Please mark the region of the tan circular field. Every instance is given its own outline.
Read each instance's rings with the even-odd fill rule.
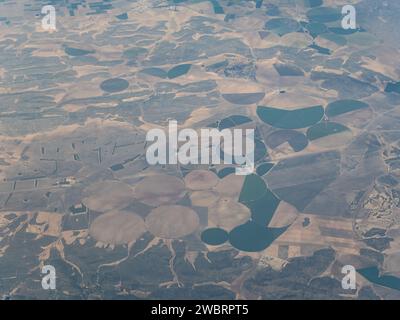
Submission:
[[[231,198],[221,198],[215,205],[209,208],[208,215],[209,224],[220,227],[228,231],[232,230],[235,227],[248,221],[251,216],[250,210],[244,205],[238,202]]]
[[[205,191],[195,191],[191,193],[190,198],[191,202],[193,206],[205,207],[209,207],[215,204],[219,198],[219,196],[217,192],[208,190],[203,190]]]
[[[133,243],[143,235],[146,231],[146,227],[142,218],[134,213],[122,211],[114,211],[103,214],[95,219],[90,226],[89,231],[90,235],[95,239],[100,242],[113,245],[119,245]]]
[[[168,239],[174,239],[183,237],[192,233],[199,227],[199,218],[196,212],[190,208],[178,205],[166,205],[153,209],[151,213],[146,217],[145,222],[148,230],[157,237]]]
[[[153,206],[157,206],[167,204],[171,204],[175,203],[184,196],[186,192],[184,184],[182,180],[176,177],[167,175],[157,175],[155,176],[147,177],[140,181],[135,188],[135,198],[148,205]]]
[[[241,175],[237,175],[233,173],[225,177],[221,180],[219,182],[216,187],[217,192],[223,195],[235,197],[239,197],[240,192],[241,192],[245,177],[245,176]]]
[[[133,190],[129,185],[119,181],[115,180],[108,180],[104,181],[99,181],[91,185],[84,190],[84,194],[85,196],[82,202],[85,206],[93,210],[101,212],[105,212],[126,207],[130,204],[133,199]]]
[[[188,189],[195,190],[204,190],[209,189],[213,187],[217,184],[219,180],[217,175],[211,171],[205,170],[194,170],[185,176],[185,184]]]

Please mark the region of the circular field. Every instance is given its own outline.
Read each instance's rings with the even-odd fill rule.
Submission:
[[[90,235],[95,239],[100,242],[112,245],[119,245],[133,243],[143,235],[146,231],[145,223],[141,217],[133,213],[122,211],[112,211],[99,216],[92,223],[89,230]]]
[[[245,177],[241,175],[231,174],[227,176],[220,180],[216,187],[217,192],[221,194],[222,195],[235,197],[239,197],[244,181]]]
[[[218,182],[218,178],[216,174],[210,171],[204,170],[194,170],[185,176],[185,183],[187,188],[193,190],[203,190],[210,189],[215,186]]]
[[[209,207],[215,204],[217,201],[219,197],[218,193],[214,192],[216,191],[204,190],[206,191],[195,191],[190,194],[190,199],[193,206],[205,207]]]
[[[265,94],[264,92],[255,92],[253,93],[232,93],[222,94],[222,97],[227,101],[233,104],[240,105],[247,105],[254,104],[258,102],[264,98]]]
[[[141,202],[151,206],[156,206],[175,203],[185,195],[185,186],[182,180],[178,178],[173,176],[163,175],[157,175],[155,176],[147,177],[140,181],[135,188],[135,197]]]
[[[148,230],[156,237],[167,239],[175,239],[183,237],[192,233],[199,227],[199,217],[195,211],[188,207],[177,205],[167,205],[165,206],[161,206],[152,210],[151,212],[146,218],[145,222]]]
[[[116,209],[121,209],[126,207],[132,202],[133,198],[133,191],[130,186],[122,182],[115,180],[108,180],[104,181],[99,181],[91,185],[84,190],[85,197],[82,201],[84,205],[92,210],[101,212],[105,212],[110,211]]]
[[[225,230],[218,228],[211,228],[204,230],[201,235],[201,238],[203,242],[209,245],[215,246],[220,245],[224,243],[228,240],[229,235],[228,234]]]
[[[249,220],[251,213],[249,209],[244,205],[230,198],[221,198],[215,205],[209,208],[208,216],[209,224],[222,228],[229,231],[239,225]]]
[[[118,78],[114,78],[103,81],[99,87],[104,91],[109,93],[113,93],[122,91],[128,88],[129,86],[129,82],[124,79]]]

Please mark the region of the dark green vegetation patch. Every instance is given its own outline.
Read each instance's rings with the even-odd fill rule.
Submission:
[[[173,79],[179,77],[188,73],[191,67],[191,64],[182,64],[172,68],[168,71],[167,75],[169,79]]]
[[[122,20],[126,20],[128,19],[128,15],[127,13],[123,13],[121,14],[116,16],[117,19]]]
[[[300,25],[296,20],[288,18],[273,18],[269,20],[268,20],[265,25],[265,29],[269,30],[279,35],[280,36],[282,36],[289,33],[296,32],[300,30]]]
[[[342,17],[340,9],[336,8],[326,7],[317,7],[311,9],[307,12],[307,16],[308,18],[311,22],[315,22],[324,23],[337,21],[341,19]]]
[[[327,116],[332,117],[333,117],[346,113],[361,109],[367,108],[370,106],[369,105],[361,101],[355,100],[339,100],[329,104],[326,108],[326,112]]]
[[[269,228],[263,227],[252,221],[250,221],[233,229],[229,234],[229,241],[233,247],[237,248],[236,249],[248,252],[258,252],[263,250],[273,243],[273,241],[286,231],[287,227],[281,228]]]
[[[315,44],[313,44],[308,47],[315,50],[318,52],[318,53],[326,55],[330,55],[331,53],[331,51],[327,48],[325,48]]]
[[[333,27],[328,29],[335,34],[342,35],[349,35],[355,33],[359,31],[358,29],[345,29],[338,27]]]
[[[268,147],[274,149],[286,142],[290,145],[294,152],[298,152],[302,150],[307,147],[308,143],[308,139],[303,133],[293,130],[288,130],[282,129],[284,130],[279,130],[274,132],[267,136],[265,141]]]
[[[273,65],[275,66],[274,67],[281,77],[282,76],[304,76],[304,73],[302,69],[294,65],[288,64],[277,63]]]
[[[323,0],[304,0],[304,4],[307,8],[308,7],[312,8],[321,6],[323,4]]]
[[[224,10],[222,6],[221,6],[217,0],[210,0],[213,6],[214,12],[216,14],[224,14]]]
[[[263,159],[264,159],[267,154],[267,149],[264,143],[260,140],[256,138],[255,137],[254,144],[255,149],[254,152],[254,161],[257,162]],[[220,158],[224,160],[225,154],[228,155],[230,154],[227,152],[226,154],[221,148],[220,154]],[[245,151],[246,151],[245,147],[243,151],[242,150],[242,154],[243,156]],[[233,156],[233,158],[234,163],[239,164],[234,161],[235,160]],[[231,156],[232,156],[234,155],[229,155]]]
[[[339,123],[331,122],[322,122],[310,127],[307,131],[307,138],[312,141],[321,138],[331,135],[350,130],[345,126]]]
[[[217,172],[219,173],[217,174],[220,179],[221,179],[233,173],[235,173],[235,167],[228,167],[224,168]]]
[[[168,73],[164,70],[160,68],[153,67],[151,68],[147,68],[140,71],[143,73],[152,76],[156,77],[163,78],[163,79],[168,77]]]
[[[139,47],[135,47],[128,49],[123,52],[124,57],[128,58],[129,59],[136,59],[141,56],[146,54],[148,51],[147,49]]]
[[[246,116],[238,115],[232,115],[208,126],[208,127],[217,128],[220,130],[227,129],[237,126],[247,123],[252,122],[252,119]]]
[[[142,69],[141,72],[155,77],[173,79],[179,77],[188,73],[191,67],[191,64],[182,64],[176,66],[172,68],[168,71],[166,71],[160,68],[154,67]]]
[[[390,275],[380,275],[380,273],[378,267],[374,266],[375,267],[370,267],[356,270],[359,273],[369,281],[376,284],[393,289],[398,290],[400,290],[400,278]]]
[[[224,230],[220,228],[211,228],[204,230],[201,235],[201,237],[202,241],[209,245],[214,245],[212,246],[220,245],[224,243],[228,240],[228,233]]]
[[[320,37],[332,42],[338,45],[339,46],[343,46],[347,44],[347,41],[345,37],[337,34],[331,33],[323,33],[325,34],[321,34]]]
[[[397,83],[388,83],[385,88],[385,92],[389,93],[393,93],[392,92],[400,94],[400,82],[395,82]]]
[[[240,195],[239,200],[239,202],[246,203],[256,200],[262,197],[265,192],[266,188],[266,185],[264,181],[258,176],[254,174],[251,174],[246,176]]]
[[[263,250],[269,246],[273,241],[287,229],[287,227],[281,228],[268,228],[268,225],[272,218],[280,201],[267,187],[264,181],[257,174],[253,174],[246,176],[239,199],[239,201],[248,207],[251,212],[251,219],[245,223],[234,228],[229,234],[229,240],[232,246],[239,250],[250,252],[255,252]]]
[[[318,22],[312,22],[304,25],[305,28],[313,38],[315,38],[319,35],[327,32],[328,30],[327,26],[325,24]]]
[[[246,176],[242,190],[238,201],[244,204],[251,210],[252,217],[252,221],[266,228],[272,218],[274,213],[280,202],[280,200],[269,190],[264,181],[261,177],[255,174]]]
[[[114,78],[103,81],[99,87],[104,91],[111,93],[119,92],[124,90],[128,88],[129,86],[129,82],[124,79],[118,78]]]
[[[247,105],[254,104],[258,102],[264,98],[265,94],[264,92],[258,92],[256,93],[240,93],[222,94],[222,97],[227,101],[233,104],[242,105]]]
[[[264,122],[272,126],[277,128],[288,129],[296,129],[305,128],[310,126],[320,121],[324,114],[324,110],[322,106],[316,106],[293,110],[288,110],[280,109],[272,107],[267,107],[259,106],[257,109],[257,113],[260,119]]]
[[[261,163],[256,169],[256,173],[260,176],[262,176],[269,172],[274,165],[273,163]]]
[[[90,54],[92,54],[96,51],[90,50],[88,50],[77,48],[67,46],[64,50],[67,55],[74,56],[82,56]]]

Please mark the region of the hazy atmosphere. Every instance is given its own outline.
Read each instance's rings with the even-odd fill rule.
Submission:
[[[375,300],[400,299],[400,32],[400,1],[360,0],[69,0],[56,1],[0,0],[0,299],[164,299],[247,300],[324,299]]]

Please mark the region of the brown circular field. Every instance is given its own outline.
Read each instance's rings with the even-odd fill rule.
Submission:
[[[122,182],[115,180],[108,180],[104,181],[99,181],[91,185],[84,190],[85,197],[82,201],[85,206],[93,210],[101,212],[105,212],[126,207],[130,204],[133,199],[133,192],[132,188],[128,185]]]
[[[219,182],[216,187],[216,190],[222,195],[231,196],[237,198],[239,197],[240,192],[241,192],[245,177],[241,175],[237,175],[233,173],[225,177],[221,180]]]
[[[197,213],[193,210],[191,208],[178,205],[168,205],[164,206],[161,206],[152,210],[151,212],[146,218],[145,222],[148,230],[157,237],[168,239],[174,239],[183,237],[192,233],[198,228],[199,220]]]
[[[185,183],[187,188],[193,190],[204,190],[209,189],[213,187],[217,184],[219,179],[218,178],[216,174],[211,171],[205,170],[194,170],[185,176]]]
[[[157,175],[153,176],[147,177],[140,181],[135,188],[135,198],[144,203],[151,206],[157,206],[167,204],[171,204],[175,203],[184,196],[186,192],[184,184],[182,180],[176,177],[167,175]]]
[[[95,239],[100,242],[113,245],[119,245],[133,243],[146,232],[146,227],[143,219],[139,216],[133,213],[122,211],[112,211],[99,216],[91,223],[89,230],[90,235]]]
[[[208,214],[209,224],[220,227],[228,231],[232,230],[235,227],[248,221],[251,215],[249,208],[231,198],[221,198],[215,205],[209,208]]]
[[[219,197],[218,193],[214,191],[208,190],[204,190],[206,191],[195,191],[190,194],[190,199],[193,206],[205,207],[209,207],[215,204]]]

